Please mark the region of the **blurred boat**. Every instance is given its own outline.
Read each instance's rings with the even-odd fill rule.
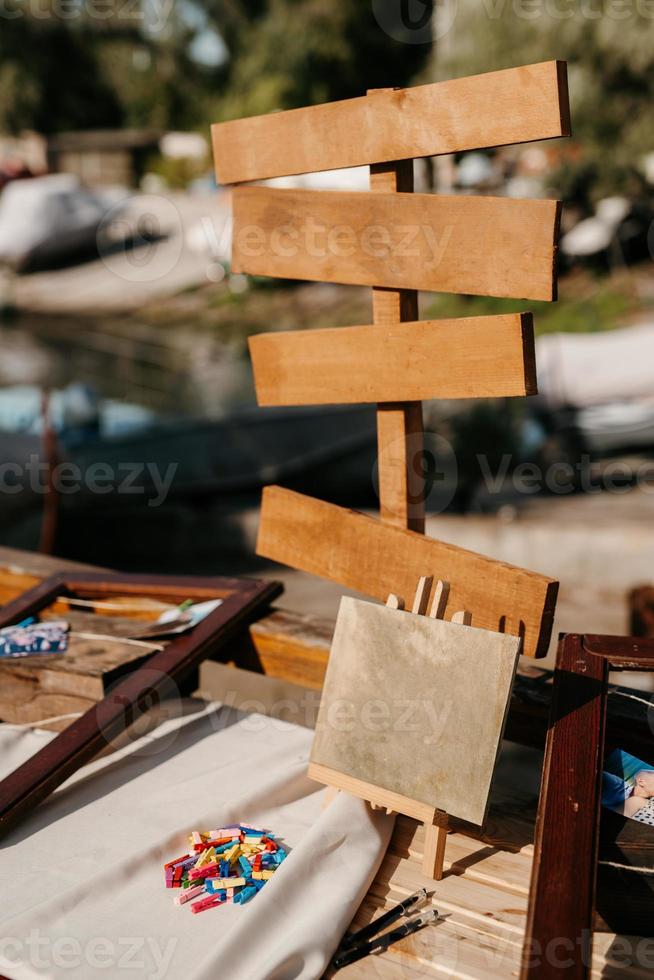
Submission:
[[[85,253],[97,253],[108,214],[114,218],[127,199],[125,191],[120,189],[92,190],[83,187],[74,175],[58,174],[11,182],[4,189],[0,197],[0,261],[19,273],[51,266]]]
[[[583,334],[549,334],[537,339],[539,401],[559,431],[567,429],[578,447],[595,454],[612,453],[635,449],[654,449],[654,323],[603,332]]]
[[[649,258],[649,236],[653,215],[651,207],[646,202],[633,202],[624,197],[614,196],[599,201],[596,207],[595,214],[582,220],[561,238],[561,249],[563,256],[571,262],[599,260],[611,266],[620,266]]]

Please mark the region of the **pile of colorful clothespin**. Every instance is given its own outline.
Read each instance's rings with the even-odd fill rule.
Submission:
[[[286,852],[270,833],[238,824],[217,830],[192,832],[189,837],[191,852],[164,864],[166,887],[182,889],[174,900],[178,906],[190,901],[193,914],[229,902],[244,904],[254,897],[272,876],[286,857]]]

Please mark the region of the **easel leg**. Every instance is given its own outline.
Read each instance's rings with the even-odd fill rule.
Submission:
[[[448,830],[447,814],[438,814],[433,825],[425,825],[425,841],[422,868],[423,874],[437,881],[442,880],[446,842]]]
[[[339,789],[334,786],[327,786],[324,795],[321,807],[321,811],[327,809],[339,793]]]

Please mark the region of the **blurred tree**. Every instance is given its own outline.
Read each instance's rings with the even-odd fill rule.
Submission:
[[[364,94],[366,88],[406,84],[428,61],[430,44],[401,44],[380,27],[371,5],[360,0],[180,0],[171,5],[143,0],[137,5],[102,0],[100,7],[91,0],[66,0],[70,16],[62,17],[58,0],[40,0],[37,18],[21,0],[5,0],[5,15],[0,38],[0,130],[14,132],[30,127],[45,133],[69,129],[114,127],[123,125],[162,128],[205,127],[211,119],[257,113]],[[198,42],[212,32],[215,47],[224,41],[226,57],[207,64],[193,54]],[[398,0],[374,0],[377,11],[385,6],[396,16]],[[419,0],[421,9],[429,14],[433,0]],[[48,17],[47,2],[53,6]]]
[[[95,38],[83,29],[73,31],[65,22],[23,16],[3,22],[0,37],[0,131],[15,132],[29,127],[46,134],[63,129],[94,128],[122,125],[124,114],[118,98],[110,85],[98,70]]]
[[[654,151],[654,4],[608,0],[558,0],[554,2],[534,0],[512,3],[493,0],[459,0],[454,21],[425,76],[433,79],[487,71],[555,58],[568,60],[574,141],[565,147],[565,162],[551,177],[558,190],[588,210],[599,197],[620,193],[636,197],[646,192],[641,168],[645,155]]]
[[[254,114],[361,95],[369,88],[404,85],[426,64],[430,54],[430,44],[403,44],[393,39],[381,27],[370,4],[354,0],[207,0],[207,12],[220,29],[230,55],[225,74],[225,93],[217,102],[218,117],[225,118]],[[398,9],[397,0],[380,0],[393,11]],[[432,8],[432,0],[423,0],[422,7]]]
[[[103,0],[101,17],[95,16],[93,4],[78,4],[78,17],[62,19],[55,6],[48,16],[44,0],[40,1],[38,18],[17,1],[13,8],[6,7],[0,40],[0,131],[17,132],[28,127],[46,134],[64,130],[113,128],[124,126],[163,128],[185,128],[206,124],[204,97],[208,97],[206,72],[190,58],[188,48],[196,33],[174,15],[174,9],[156,32],[149,27],[142,8],[116,0],[113,11]]]

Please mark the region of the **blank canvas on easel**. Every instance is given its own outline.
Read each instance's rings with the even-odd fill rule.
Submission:
[[[310,762],[480,825],[484,823],[493,774],[501,741],[521,643],[518,637],[465,626],[346,597],[342,598],[324,686]]]

